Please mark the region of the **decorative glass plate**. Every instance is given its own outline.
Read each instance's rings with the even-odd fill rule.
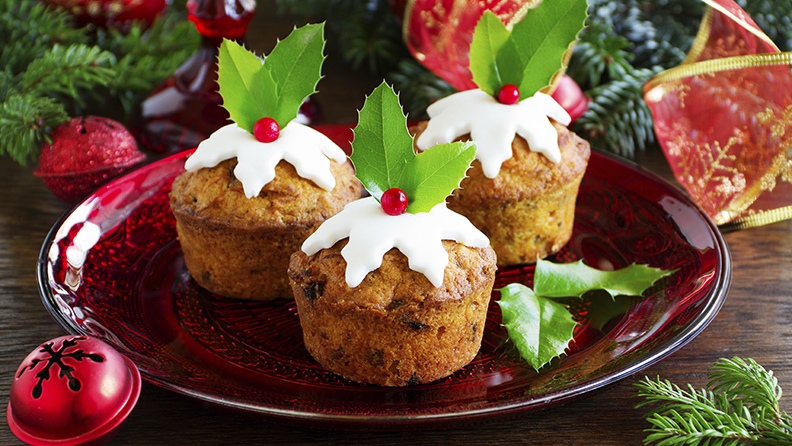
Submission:
[[[650,366],[672,354],[700,333],[718,313],[729,288],[731,261],[727,247],[714,224],[680,190],[645,170],[610,156],[594,152],[579,194],[573,238],[551,261],[564,262],[580,259],[598,269],[614,269],[636,262],[678,271],[647,290],[643,299],[634,298],[600,330],[587,323],[589,298],[570,308],[580,322],[569,354],[537,373],[520,358],[500,324],[500,309],[494,302],[490,305],[481,351],[470,364],[449,377],[430,384],[401,388],[384,388],[354,384],[322,369],[304,348],[295,304],[290,300],[261,303],[217,297],[198,287],[185,268],[167,198],[173,178],[182,172],[187,151],[140,168],[106,185],[65,214],[46,237],[37,271],[43,302],[56,321],[70,333],[94,336],[109,342],[136,363],[146,381],[198,400],[287,423],[339,429],[349,427],[389,430],[445,427],[520,414],[583,396]],[[514,281],[532,285],[533,266],[501,268],[497,273],[496,289]]]

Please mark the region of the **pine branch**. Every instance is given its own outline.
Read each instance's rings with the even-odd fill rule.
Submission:
[[[400,91],[400,101],[411,120],[427,119],[425,112],[427,107],[433,102],[457,91],[453,86],[411,58],[401,61],[395,70],[387,76],[388,81],[392,83],[396,91]]]
[[[710,381],[706,389],[696,390],[689,384],[686,390],[666,380],[651,380],[647,377],[635,385],[638,389],[638,396],[646,399],[634,407],[654,406],[645,417],[652,427],[644,431],[648,433],[644,444],[656,443],[660,446],[679,445],[779,445],[792,443],[792,428],[789,416],[780,411],[779,401],[781,390],[772,374],[750,359],[733,358],[718,360],[710,370]]]
[[[29,159],[37,159],[38,148],[48,139],[48,134],[61,123],[69,119],[69,117],[61,103],[50,97],[43,97],[32,95],[25,95],[13,94],[6,97],[0,107],[0,155],[9,154],[18,164],[25,165]]]
[[[0,43],[0,66],[10,69],[15,74],[22,72],[32,61],[40,57],[54,45],[58,44],[67,46],[71,44],[84,42],[87,34],[84,28],[75,28],[72,16],[63,10],[58,10],[48,7],[42,2],[10,0],[0,0]]]
[[[53,93],[60,93],[65,94],[75,99],[79,98],[78,90],[82,88],[93,88],[96,84],[103,85],[108,84],[114,72],[109,68],[115,61],[115,56],[111,53],[104,51],[97,47],[90,47],[83,44],[65,47],[57,44],[39,58],[31,62],[21,77],[20,94],[32,94],[45,95]]]
[[[623,79],[612,81],[587,91],[592,100],[587,111],[573,123],[572,129],[590,141],[592,145],[628,157],[632,157],[636,149],[642,150],[655,141],[651,112],[643,99],[642,86],[656,71],[641,69],[625,75]]]

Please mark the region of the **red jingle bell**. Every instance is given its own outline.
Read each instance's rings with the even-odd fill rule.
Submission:
[[[17,370],[12,383],[10,400],[7,410],[7,421],[12,432],[21,440],[33,446],[50,446],[103,445],[115,435],[137,402],[141,388],[141,378],[137,367],[108,344],[98,339],[81,336],[71,335],[57,338],[43,344],[28,355]]]
[[[63,124],[50,134],[53,143],[44,143],[39,156],[39,165],[34,174],[40,177],[54,194],[63,201],[71,203],[85,196],[104,183],[126,171],[145,158],[145,154],[139,151],[136,140],[122,124],[107,118],[92,116],[75,118]]]

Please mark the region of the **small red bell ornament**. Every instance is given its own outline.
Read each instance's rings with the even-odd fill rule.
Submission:
[[[45,143],[41,149],[38,167],[34,174],[41,177],[50,190],[63,201],[71,203],[85,196],[106,182],[125,172],[144,159],[146,155],[139,151],[136,140],[123,125],[111,119],[94,116],[73,118],[60,126],[50,134],[51,143]]]
[[[97,446],[105,444],[117,433],[138,401],[141,388],[141,376],[136,366],[107,343],[98,339],[85,336],[69,335],[51,340],[39,346],[25,358],[14,375],[7,413],[7,422],[12,432],[22,441],[34,446]]]

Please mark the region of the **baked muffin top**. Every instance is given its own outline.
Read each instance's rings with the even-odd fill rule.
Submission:
[[[525,139],[516,134],[512,143],[512,157],[504,162],[496,178],[487,178],[484,174],[479,161],[475,160],[468,171],[466,178],[462,180],[460,188],[454,191],[454,200],[462,200],[472,205],[486,202],[520,200],[550,193],[576,178],[585,171],[590,155],[589,143],[570,131],[563,125],[551,119],[552,124],[558,133],[558,141],[562,159],[555,164],[541,153],[532,151]],[[413,133],[420,135],[426,127],[427,123],[423,121],[410,128]],[[470,140],[470,134],[462,135],[458,140]]]
[[[282,160],[277,165],[275,178],[264,186],[256,197],[247,198],[242,185],[233,172],[237,164],[236,157],[221,162],[215,167],[203,168],[195,172],[186,171],[174,180],[171,195],[171,205],[174,210],[232,225],[243,229],[257,227],[266,222],[271,225],[310,224],[322,221],[339,212],[347,203],[360,197],[362,187],[354,175],[352,167],[349,163],[340,164],[330,159],[330,169],[336,180],[336,186],[329,192],[316,185],[313,181],[300,177],[293,166]]]
[[[442,286],[436,288],[423,274],[410,269],[407,257],[394,247],[384,255],[382,265],[369,273],[359,285],[352,289],[343,279],[347,264],[340,252],[349,240],[345,238],[329,248],[323,249],[310,256],[300,252],[293,254],[289,270],[290,276],[302,275],[313,278],[322,278],[321,282],[310,282],[303,291],[309,300],[320,298],[333,299],[335,305],[377,310],[385,312],[403,306],[421,306],[426,308],[452,300],[460,299],[493,280],[496,267],[496,256],[491,247],[474,248],[446,239],[442,243],[449,256]]]

